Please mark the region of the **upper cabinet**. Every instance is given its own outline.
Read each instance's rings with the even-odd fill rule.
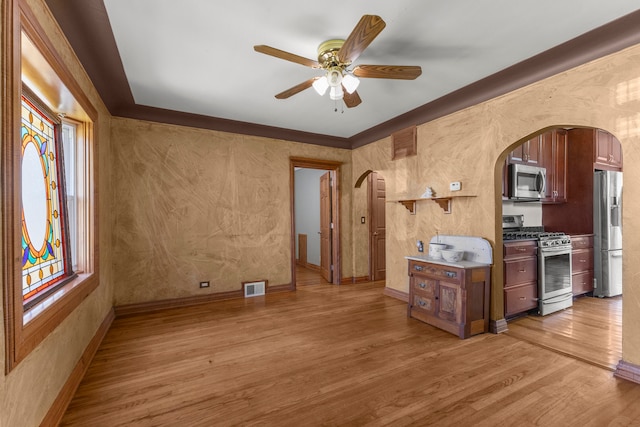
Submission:
[[[598,129],[596,129],[593,136],[594,140],[594,169],[616,170],[618,171],[622,170],[622,152],[620,142],[611,134],[605,131]]]
[[[540,158],[541,140],[541,136],[537,136],[525,142],[510,153],[507,160],[508,164],[518,164],[539,165]]]
[[[539,166],[546,168],[547,183],[546,181],[545,195],[542,201],[546,203],[563,203],[567,201],[567,196],[566,192],[567,184],[567,131],[563,129],[555,129],[545,133],[540,136],[540,155]]]

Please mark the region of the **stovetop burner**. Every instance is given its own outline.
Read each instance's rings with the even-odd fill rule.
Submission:
[[[512,240],[533,239],[537,239],[540,234],[544,232],[544,227],[533,226],[531,227],[521,227],[506,229],[503,230],[503,240]]]

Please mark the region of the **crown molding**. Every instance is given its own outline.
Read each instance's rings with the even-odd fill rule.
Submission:
[[[494,74],[394,118],[347,138],[305,132],[213,117],[168,110],[135,104],[116,45],[103,0],[45,0],[91,79],[107,108],[113,116],[159,122],[227,132],[300,142],[338,148],[354,149],[390,136],[394,132],[412,126],[422,124],[499,96],[596,59],[640,43],[640,10],[629,14]]]

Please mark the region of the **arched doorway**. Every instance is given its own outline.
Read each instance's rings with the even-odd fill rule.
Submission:
[[[367,203],[367,216],[360,218],[361,225],[368,223],[367,233],[368,249],[368,280],[377,281],[386,279],[386,218],[385,214],[386,190],[384,177],[380,173],[370,170],[368,170],[360,176],[355,185],[355,188],[361,188],[366,181]]]
[[[622,152],[620,142],[611,134],[601,129],[564,127],[548,128],[515,143],[506,150],[506,160],[498,162],[503,169],[502,178],[503,199],[496,211],[500,217],[506,214],[524,216],[526,226],[539,227],[546,232],[564,232],[572,239],[572,275],[573,307],[545,316],[539,316],[536,309],[524,309],[520,312],[512,305],[521,302],[512,296],[521,291],[520,299],[526,297],[522,290],[526,284],[518,282],[516,266],[524,265],[524,257],[513,256],[512,244],[502,242],[503,256],[502,270],[505,313],[509,335],[614,371],[622,355],[621,337],[622,333],[622,296],[615,296],[616,292],[612,292],[611,298],[598,298],[593,295],[601,295],[598,288],[603,286],[602,267],[598,267],[598,260],[604,253],[598,244],[597,219],[594,209],[599,199],[594,177],[603,174],[599,171],[622,171]],[[547,189],[538,202],[520,202],[512,197],[514,192],[508,189],[512,185],[507,164],[526,164],[527,162],[546,169],[547,175]],[[539,268],[537,280],[539,285],[542,272]],[[621,264],[618,269],[621,281]]]

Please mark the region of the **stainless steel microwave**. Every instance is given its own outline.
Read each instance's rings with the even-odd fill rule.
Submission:
[[[545,193],[546,183],[546,168],[520,164],[509,164],[509,198],[517,200],[538,200],[542,199]]]

